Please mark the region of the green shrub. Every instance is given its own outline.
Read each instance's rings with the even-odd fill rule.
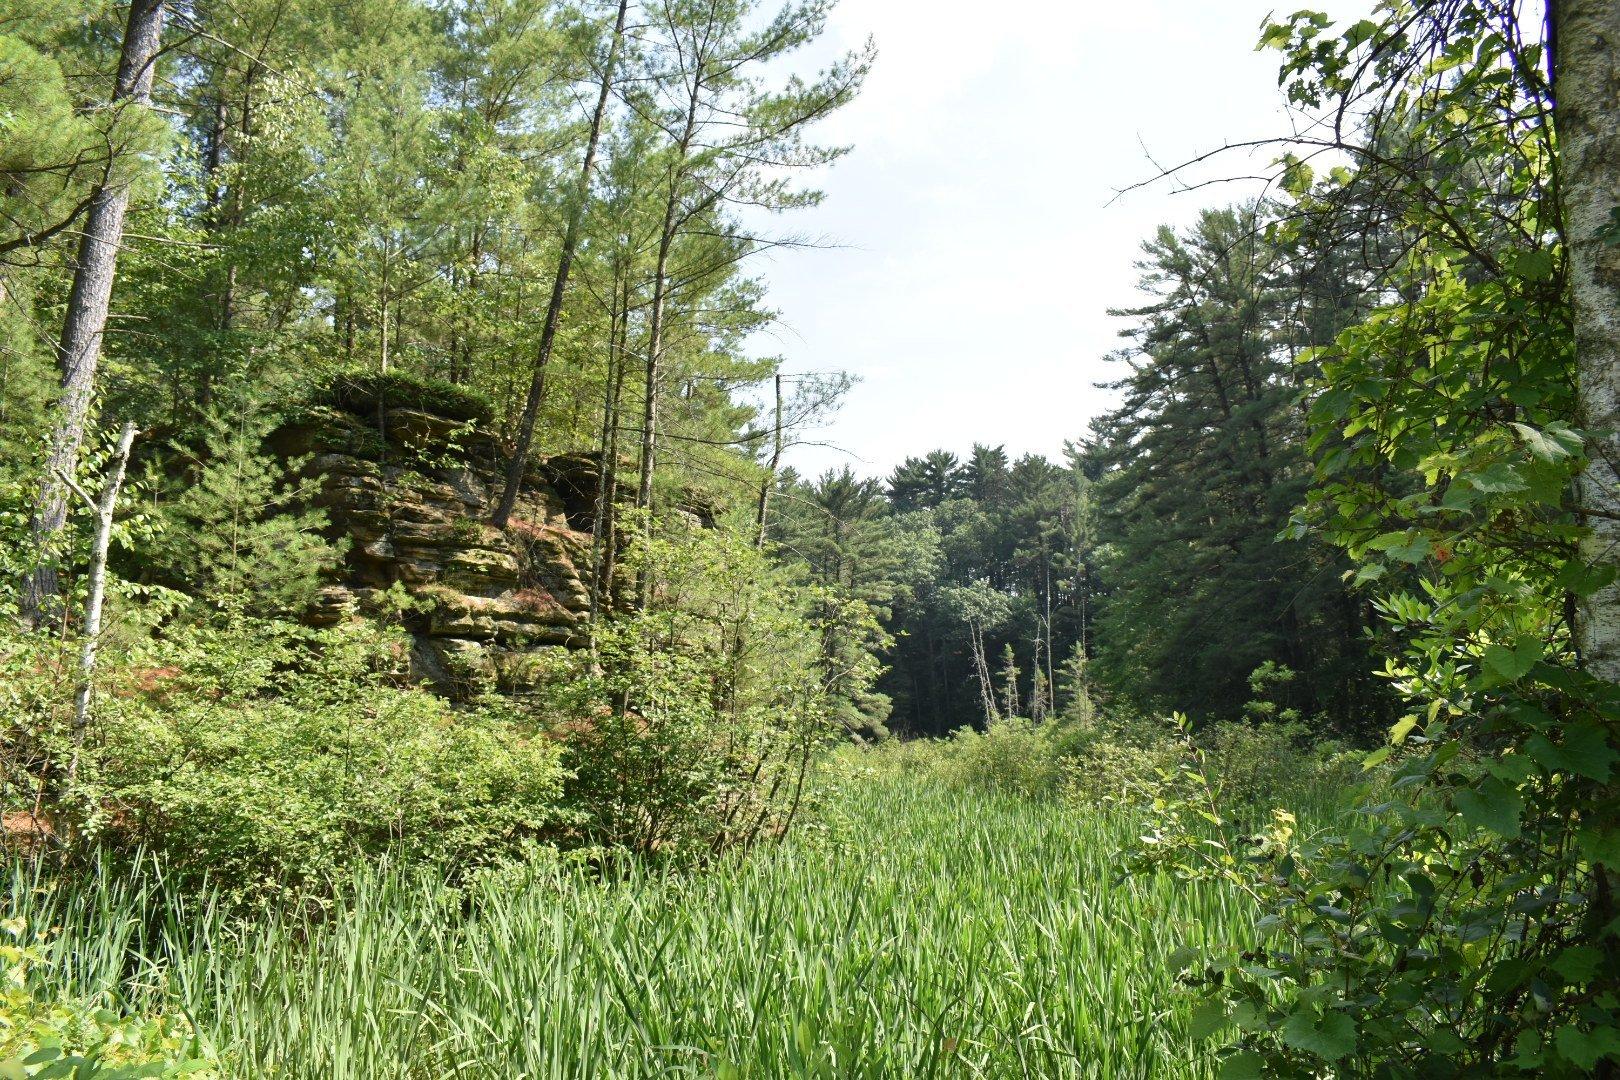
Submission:
[[[1087,724],[1057,722],[1039,725],[1019,716],[999,721],[983,732],[963,728],[945,739],[881,744],[860,757],[864,767],[880,774],[920,773],[948,786],[1037,797],[1060,796],[1077,806],[1141,807],[1154,801],[1185,757],[1175,726],[1159,719],[1121,713],[1102,713]],[[1210,725],[1197,739],[1208,764],[1222,811],[1244,820],[1262,816],[1277,806],[1314,806],[1333,799],[1335,792],[1362,776],[1358,759],[1335,743],[1310,744],[1307,729],[1297,722],[1235,722]]]
[[[94,1001],[64,997],[51,973],[44,940],[22,918],[13,916],[0,923],[0,1057],[0,1077],[72,1077],[78,1080],[131,1080],[135,1077],[189,1076],[199,1080],[210,1080],[223,1075],[184,1015],[137,1015],[110,1008],[112,1000]]]
[[[251,391],[234,390],[224,405],[204,417],[196,437],[181,451],[191,465],[168,482],[154,538],[136,551],[143,580],[161,580],[217,607],[228,607],[255,614],[294,613],[305,610],[318,594],[323,578],[340,560],[347,541],[331,542],[322,536],[328,522],[324,512],[306,506],[313,486],[295,479],[304,460],[285,461],[264,450],[265,438],[278,424],[279,416]]]
[[[1057,794],[1064,784],[1067,764],[1058,749],[1065,725],[1039,725],[1022,716],[999,720],[983,732],[963,727],[944,739],[889,740],[847,757],[872,774],[887,777],[906,774],[925,777],[938,784],[985,792],[1011,793],[1029,797],[1043,797]]]
[[[1229,723],[1213,725],[1199,735],[1199,743],[1205,750],[1221,805],[1235,813],[1267,812],[1276,807],[1296,808],[1362,779],[1359,755],[1349,753],[1336,741],[1313,742],[1307,727],[1296,722],[1280,723]]]
[[[192,881],[205,876],[234,895],[326,889],[368,861],[390,854],[404,861],[440,864],[454,872],[510,856],[555,827],[562,776],[558,745],[503,701],[486,701],[465,710],[399,682],[407,650],[403,639],[361,622],[319,632],[286,623],[237,619],[216,625],[176,626],[151,643],[145,661],[112,674],[77,791],[64,809],[77,837],[116,851],[152,853],[170,872]]]
[[[840,710],[869,689],[877,667],[868,654],[848,655],[827,650],[828,637],[851,626],[846,609],[771,561],[742,530],[674,527],[635,540],[630,570],[647,574],[652,601],[646,610],[598,623],[592,652],[558,658],[564,669],[542,696],[567,744],[567,802],[581,814],[583,837],[590,845],[677,857],[701,857],[728,847],[781,835],[805,805],[808,767],[816,750],[838,736]]]
[[[327,377],[317,399],[368,419],[374,417],[379,406],[422,410],[447,419],[488,424],[494,417],[494,406],[489,397],[481,392],[441,379],[395,370],[385,372],[350,368],[341,370]]]
[[[1149,799],[1167,770],[1174,768],[1179,753],[1160,722],[1131,714],[1099,714],[1090,727],[1069,729],[1059,749],[1066,766],[1064,796],[1077,805],[1136,806]]]
[[[1053,751],[1053,729],[1040,727],[1025,718],[1016,716],[996,721],[983,732],[966,729],[957,730],[940,749],[936,771],[946,780],[966,787],[1009,792],[1029,796],[1042,796],[1055,793],[1063,778],[1063,762]]]

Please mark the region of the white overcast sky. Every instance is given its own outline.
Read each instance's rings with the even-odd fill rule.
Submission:
[[[854,144],[854,151],[820,178],[826,202],[772,226],[835,241],[840,248],[766,255],[757,265],[783,324],[753,344],[758,354],[782,354],[787,371],[846,369],[862,379],[834,421],[816,435],[848,451],[796,448],[788,462],[807,474],[847,462],[864,474],[884,474],[902,459],[940,446],[964,454],[974,441],[1054,455],[1110,402],[1093,384],[1114,374],[1102,357],[1118,345],[1119,322],[1105,312],[1136,302],[1134,262],[1141,242],[1162,222],[1185,223],[1202,207],[1255,193],[1253,183],[1181,193],[1164,183],[1111,202],[1117,191],[1154,174],[1156,168],[1232,142],[1280,134],[1289,128],[1276,81],[1278,54],[1253,49],[1271,5],[1251,0],[1019,0],[995,4],[957,0],[840,0],[824,42],[794,65],[802,70],[874,36],[879,57],[862,97],[817,129],[820,141]],[[1205,177],[1262,171],[1273,153],[1254,158],[1231,155]],[[1341,0],[1320,5],[1343,17],[1371,10],[1372,0]]]

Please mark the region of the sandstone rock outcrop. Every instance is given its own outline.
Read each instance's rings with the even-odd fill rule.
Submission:
[[[344,564],[307,621],[328,626],[359,613],[394,612],[413,633],[412,675],[442,692],[459,698],[488,685],[513,694],[532,687],[552,648],[583,645],[582,629],[589,605],[587,573],[599,463],[592,454],[564,454],[537,461],[530,469],[508,529],[495,530],[488,521],[500,491],[502,452],[492,436],[474,426],[419,410],[394,408],[368,419],[337,408],[309,407],[271,436],[275,452],[300,462],[300,475],[311,489],[311,503],[325,509],[333,535],[348,541]]]

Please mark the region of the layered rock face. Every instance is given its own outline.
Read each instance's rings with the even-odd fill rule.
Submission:
[[[507,530],[495,530],[488,521],[500,494],[502,453],[492,436],[471,426],[418,410],[390,408],[370,420],[333,408],[312,408],[274,434],[270,444],[281,455],[298,460],[313,503],[326,511],[334,535],[349,542],[339,581],[328,587],[307,620],[329,626],[358,613],[386,613],[401,618],[413,634],[412,675],[442,692],[459,698],[490,686],[512,694],[531,688],[554,647],[579,647],[589,605],[588,568],[599,463],[592,455],[563,454],[533,463]]]

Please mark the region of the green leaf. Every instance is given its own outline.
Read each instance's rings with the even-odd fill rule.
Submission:
[[[1544,1052],[1542,1039],[1539,1033],[1532,1030],[1525,1030],[1520,1032],[1515,1041],[1516,1056],[1512,1063],[1522,1068],[1527,1068],[1540,1065],[1544,1060]]]
[[[1347,47],[1354,48],[1371,39],[1376,33],[1379,25],[1370,19],[1362,19],[1350,27],[1342,37]]]
[[[1575,946],[1566,949],[1551,963],[1551,967],[1566,979],[1573,983],[1588,983],[1595,977],[1602,962],[1602,954],[1595,946]]]
[[[1589,826],[1580,830],[1577,836],[1578,847],[1583,857],[1594,863],[1600,863],[1609,868],[1620,868],[1620,829],[1603,829],[1597,826]]]
[[[1264,1076],[1264,1060],[1260,1055],[1251,1051],[1241,1051],[1231,1055],[1223,1061],[1219,1074],[1220,1080],[1261,1080]]]
[[[1572,456],[1581,446],[1581,439],[1563,425],[1550,425],[1542,431],[1526,424],[1515,422],[1511,426],[1519,432],[1527,447],[1535,457],[1545,461],[1558,461]]]
[[[1601,725],[1594,721],[1583,721],[1566,726],[1562,742],[1555,745],[1544,736],[1537,734],[1526,741],[1524,749],[1529,756],[1551,771],[1577,774],[1602,783],[1607,782],[1620,755],[1609,742],[1607,734]]]
[[[1354,577],[1352,584],[1357,586],[1383,579],[1388,569],[1381,563],[1366,563],[1359,568]]]
[[[1261,51],[1268,48],[1282,49],[1288,46],[1292,39],[1291,29],[1287,25],[1273,23],[1266,27],[1256,47],[1256,51]]]
[[[1501,644],[1493,644],[1487,647],[1482,657],[1484,666],[1511,683],[1527,675],[1542,655],[1542,645],[1533,639],[1524,639],[1513,649]]]
[[[1558,586],[1582,597],[1591,595],[1614,581],[1618,569],[1612,565],[1592,566],[1577,558],[1572,558],[1561,568],[1556,580]]]
[[[1521,278],[1532,281],[1541,281],[1549,279],[1553,275],[1554,263],[1551,253],[1545,250],[1518,252],[1508,263],[1510,271]]]
[[[1590,1072],[1602,1056],[1620,1053],[1620,1031],[1605,1027],[1584,1032],[1572,1023],[1559,1029],[1554,1041],[1554,1045],[1559,1054],[1582,1069]]]
[[[1344,419],[1354,399],[1352,388],[1340,386],[1326,391],[1316,398],[1310,408],[1310,416],[1313,423]]]
[[[1330,1010],[1319,1019],[1313,1009],[1305,1008],[1294,1012],[1285,1023],[1281,1032],[1282,1041],[1287,1045],[1330,1061],[1336,1061],[1354,1051],[1356,1044],[1356,1031],[1352,1018],[1341,1012]]]
[[[1393,558],[1412,564],[1420,562],[1429,555],[1431,548],[1429,539],[1421,533],[1395,532],[1387,532],[1376,537],[1367,544],[1368,550],[1381,551]]]
[[[1441,506],[1448,510],[1467,511],[1480,500],[1481,492],[1476,488],[1456,483],[1452,483],[1447,486],[1446,491],[1441,501]]]
[[[1603,240],[1607,247],[1620,246],[1620,206],[1610,208],[1609,220],[1597,229],[1594,233],[1594,237]]]
[[[1511,464],[1499,461],[1491,464],[1479,472],[1466,475],[1465,480],[1479,491],[1490,494],[1505,494],[1524,490],[1528,486]]]
[[[1190,1017],[1188,1029],[1190,1037],[1195,1040],[1203,1040],[1211,1037],[1228,1025],[1230,1018],[1223,1004],[1218,1001],[1206,1001],[1198,1002],[1194,1008]]]
[[[1403,745],[1407,738],[1417,725],[1419,718],[1414,714],[1408,714],[1395,723],[1390,730],[1390,742],[1395,745]]]
[[[1477,787],[1461,789],[1454,794],[1453,803],[1458,813],[1471,825],[1487,829],[1505,837],[1517,836],[1520,828],[1519,819],[1523,809],[1523,801],[1516,791],[1493,776],[1481,782]]]
[[[1173,950],[1167,958],[1166,964],[1170,971],[1178,974],[1191,968],[1199,958],[1199,952],[1190,946],[1182,945]]]

